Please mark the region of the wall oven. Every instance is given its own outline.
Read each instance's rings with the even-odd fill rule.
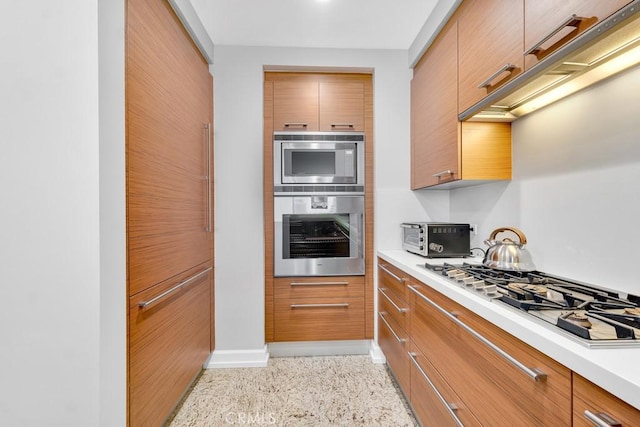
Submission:
[[[274,277],[291,276],[364,275],[364,196],[327,195],[274,196]]]
[[[364,193],[364,132],[298,132],[284,131],[274,133],[273,147],[274,171],[274,194],[298,193],[302,192],[320,194],[325,193]]]

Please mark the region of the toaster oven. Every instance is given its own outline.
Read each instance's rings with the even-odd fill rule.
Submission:
[[[470,242],[471,226],[469,224],[432,222],[409,222],[401,224],[402,234],[402,248],[408,251],[429,258],[448,258],[467,257],[471,255]]]

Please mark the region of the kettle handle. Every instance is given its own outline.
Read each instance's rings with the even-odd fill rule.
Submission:
[[[522,231],[514,227],[500,227],[502,228],[495,229],[491,234],[489,238],[489,240],[494,240],[498,233],[505,231],[510,231],[514,233],[518,236],[521,245],[525,245],[527,242],[526,237]]]

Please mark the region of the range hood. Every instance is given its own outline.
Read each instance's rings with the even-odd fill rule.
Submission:
[[[622,9],[583,33],[567,44],[549,55],[528,70],[511,80],[459,115],[459,120],[488,121],[512,121],[526,114],[640,63],[640,0],[634,0]]]

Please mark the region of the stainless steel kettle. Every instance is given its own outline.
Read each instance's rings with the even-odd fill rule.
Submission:
[[[511,227],[502,227],[493,231],[490,236],[485,242],[489,247],[485,254],[483,265],[492,268],[503,270],[528,272],[536,269],[530,254],[525,248],[527,241],[523,232],[517,228]],[[500,241],[495,239],[497,235],[504,231],[510,231],[518,236],[520,242],[515,242],[507,237]]]

